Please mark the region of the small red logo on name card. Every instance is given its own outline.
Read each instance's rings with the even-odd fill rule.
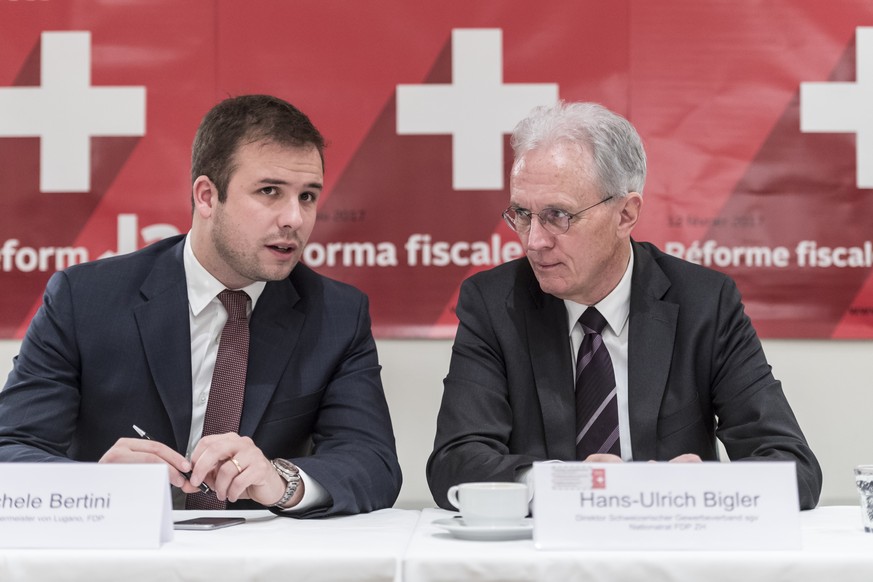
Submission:
[[[599,469],[592,469],[592,489],[606,489],[606,480],[605,469],[601,468]]]

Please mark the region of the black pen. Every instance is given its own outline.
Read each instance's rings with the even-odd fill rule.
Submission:
[[[154,440],[146,432],[135,425],[132,425],[134,429],[141,438],[148,440]],[[200,490],[204,493],[210,492],[210,487],[203,481],[199,486]],[[190,480],[191,476],[191,471],[187,472],[179,471],[186,479]]]

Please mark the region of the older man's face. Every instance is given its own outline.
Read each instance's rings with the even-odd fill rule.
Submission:
[[[572,220],[566,234],[554,234],[545,229],[536,216],[532,218],[530,231],[519,235],[529,261],[543,291],[561,298],[588,305],[598,302],[615,287],[627,267],[630,231],[623,213],[626,202],[624,198],[617,198],[591,208]],[[510,181],[511,206],[537,213],[546,208],[557,208],[573,215],[605,198],[594,178],[591,154],[572,143],[562,142],[551,146],[530,151],[514,165]]]

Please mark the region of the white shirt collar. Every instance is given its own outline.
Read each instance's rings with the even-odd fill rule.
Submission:
[[[195,317],[226,287],[204,268],[195,256],[191,247],[191,235],[189,231],[184,244],[183,257],[189,303],[192,312]],[[256,303],[264,289],[266,282],[258,281],[240,289],[248,294],[251,300],[251,308],[253,311]]]
[[[631,283],[634,260],[633,246],[631,246],[630,258],[624,274],[616,287],[603,299],[594,306],[604,316],[608,325],[616,336],[621,335],[622,331],[628,320],[630,301]],[[569,330],[571,334],[579,318],[589,306],[568,300],[564,300],[567,312]]]

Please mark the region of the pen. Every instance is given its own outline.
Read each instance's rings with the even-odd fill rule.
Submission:
[[[132,425],[134,429],[141,438],[148,440],[154,440],[143,430],[136,425]],[[204,493],[210,492],[210,487],[203,481],[199,486],[200,490]],[[185,472],[179,471],[185,478],[190,480],[191,476],[191,472]]]

